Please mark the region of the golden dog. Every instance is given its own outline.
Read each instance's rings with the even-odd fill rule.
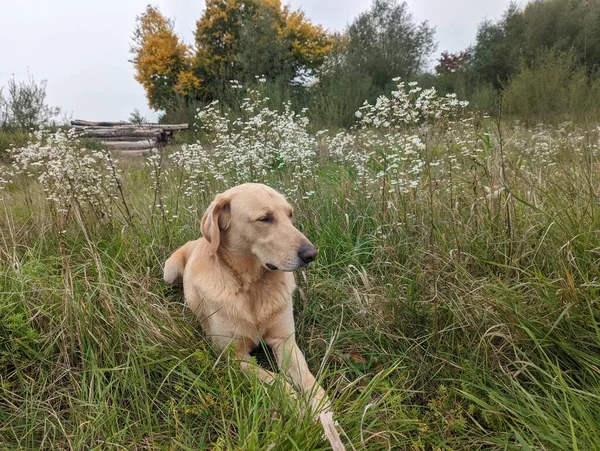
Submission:
[[[309,395],[314,413],[329,408],[329,402],[323,389],[316,383],[296,342],[292,305],[292,295],[296,286],[292,272],[308,265],[316,258],[317,250],[292,223],[292,208],[281,194],[263,184],[243,184],[219,194],[209,206],[201,221],[202,238],[189,242],[172,254],[165,264],[164,279],[168,284],[183,283],[186,304],[200,320],[205,333],[220,350],[233,344],[243,369],[257,372],[261,379],[270,383],[275,374],[250,363],[250,352],[259,345],[261,338],[272,349],[280,370],[288,374],[299,388]]]

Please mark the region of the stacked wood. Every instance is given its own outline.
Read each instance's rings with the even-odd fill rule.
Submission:
[[[123,150],[123,151],[136,150],[147,150],[152,148],[156,146],[156,143],[148,140],[143,141],[108,141],[103,143],[108,149]]]
[[[136,125],[130,122],[118,121],[120,122],[108,122],[106,121],[98,122],[79,120],[70,121],[72,126],[95,127],[108,127],[131,126],[136,126],[142,128],[161,128],[165,130],[174,131],[187,130],[190,126],[187,124],[170,124],[148,123],[144,123]]]
[[[121,150],[147,150],[170,141],[175,133],[189,128],[188,124],[161,124],[153,123],[135,124],[127,122],[99,122],[75,120],[71,122],[71,127],[79,136],[92,139],[96,139],[109,148]]]

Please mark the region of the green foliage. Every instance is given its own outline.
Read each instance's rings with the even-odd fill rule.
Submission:
[[[498,22],[486,20],[480,24],[474,45],[461,54],[443,53],[436,68],[437,76],[434,84],[441,92],[455,92],[472,103],[470,107],[496,115],[500,110],[500,98],[504,98],[502,110],[515,117],[531,122],[556,122],[564,120],[574,120],[587,122],[599,120],[598,109],[593,100],[597,94],[597,75],[600,65],[600,3],[581,0],[538,0],[527,3],[523,8],[512,2]],[[467,55],[459,66],[454,64],[461,55]]]
[[[498,88],[521,69],[522,65],[529,66],[535,63],[538,57],[551,50],[564,53],[573,52],[574,59],[590,73],[600,68],[600,3],[595,1],[575,0],[539,0],[528,3],[523,10],[515,4],[511,4],[500,21],[496,23],[485,21],[480,25],[473,51],[472,71],[483,81],[494,84]]]
[[[335,129],[352,126],[355,122],[354,113],[365,100],[374,101],[378,96],[388,92],[394,85],[393,78],[399,76],[409,81],[422,76],[427,58],[434,49],[433,30],[426,22],[417,24],[408,10],[406,2],[399,3],[394,0],[378,0],[373,2],[371,8],[357,17],[344,33],[332,35],[332,47],[318,75],[318,83],[306,91],[311,119],[320,126]]]
[[[7,86],[0,88],[0,131],[5,132],[22,132],[26,133],[32,130],[43,126],[47,127],[52,126],[57,124],[61,109],[57,107],[51,107],[46,102],[46,93],[47,81],[43,80],[37,84],[34,78],[30,76],[29,80],[23,82],[18,82],[14,77],[10,79]]]
[[[585,68],[577,64],[577,59],[573,52],[569,53],[559,53],[555,51],[551,51],[540,56],[533,66],[524,66],[510,81],[503,94],[503,103],[506,113],[514,117],[533,123],[546,121],[550,118],[557,121],[592,121],[600,116],[600,105],[597,101],[600,97],[600,78],[587,76]]]
[[[6,379],[10,373],[25,371],[29,367],[36,365],[36,360],[38,356],[38,352],[39,333],[31,323],[29,316],[22,310],[23,306],[14,296],[12,302],[8,300],[0,304],[0,341],[2,345],[0,348],[0,364],[2,379]]]
[[[139,109],[135,108],[130,115],[129,120],[129,122],[139,125],[149,122],[147,118],[143,116],[139,110]]]
[[[347,29],[347,64],[370,77],[375,88],[379,90],[386,91],[391,86],[393,77],[401,77],[405,79],[411,79],[422,71],[428,57],[435,48],[434,39],[434,30],[425,22],[417,25],[408,10],[406,2],[399,3],[395,0],[375,0],[369,10],[359,15]]]
[[[18,147],[26,145],[30,137],[29,133],[25,132],[7,132],[0,130],[0,161],[7,160],[8,157],[7,150],[13,147]]]
[[[38,83],[31,75],[28,80],[23,82],[18,82],[14,77],[10,79],[7,86],[0,88],[0,162],[8,160],[8,149],[15,147],[25,146],[30,138],[30,132],[41,127],[55,127],[59,121],[58,117],[61,113],[61,108],[49,106],[46,101],[46,91],[47,83],[45,79]]]
[[[255,76],[261,76],[270,81],[280,80],[289,83],[299,74],[312,71],[320,66],[330,46],[329,41],[323,29],[319,26],[314,25],[299,11],[291,11],[288,6],[282,7],[280,0],[233,0],[229,1],[209,0],[204,13],[198,22],[195,37],[197,50],[195,70],[198,76],[204,79],[207,92],[201,99],[206,100],[223,99],[226,94],[231,80],[246,82],[253,80]]]
[[[592,0],[549,0],[543,1],[537,0],[526,5],[523,12],[524,28],[524,38],[521,43],[523,55],[526,60],[533,60],[540,52],[552,49],[561,52],[571,52],[578,63],[586,68],[589,72],[600,69],[600,6],[600,2]]]
[[[473,110],[495,115],[498,111],[501,100],[501,93],[491,84],[482,83],[471,86],[471,92],[464,97],[465,98],[470,99],[470,105]]]
[[[268,76],[269,80],[281,79],[290,81],[294,78],[299,67],[294,67],[291,61],[291,56],[286,42],[280,38],[281,28],[281,19],[277,10],[265,3],[257,2],[254,6],[255,10],[243,24],[240,31],[239,44],[239,49],[235,59],[239,66],[239,71],[226,81],[237,79],[243,82],[251,80],[257,75]]]
[[[321,75],[318,86],[310,87],[307,94],[310,98],[309,113],[311,120],[318,128],[329,128],[335,130],[352,126],[355,122],[354,112],[362,105],[365,99],[372,99],[375,92],[370,77],[366,74],[344,65]]]
[[[181,95],[175,95],[172,100],[171,106],[165,111],[158,115],[158,123],[171,124],[177,124],[186,123],[192,126],[195,122],[195,116],[199,108],[204,107],[204,102],[197,100],[187,98]]]
[[[498,89],[513,74],[517,71],[521,63],[521,48],[524,35],[523,16],[515,3],[511,3],[501,20],[496,23],[486,20],[479,26],[470,64],[475,77],[485,83],[490,83]]]

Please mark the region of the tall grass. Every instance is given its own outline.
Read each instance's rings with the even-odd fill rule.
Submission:
[[[374,128],[367,123],[345,136],[326,135],[302,142],[315,151],[311,176],[297,180],[289,166],[287,136],[255,128],[264,145],[287,163],[270,166],[273,160],[250,160],[256,168],[270,168],[258,178],[287,191],[296,210],[297,224],[321,250],[314,266],[298,274],[299,289],[294,302],[298,341],[314,374],[318,374],[331,397],[348,449],[517,449],[588,450],[600,448],[600,329],[599,325],[600,223],[598,204],[599,132],[572,126],[527,128],[478,118],[454,117],[415,126]],[[23,174],[1,191],[0,250],[0,442],[2,449],[327,449],[319,428],[276,386],[268,387],[239,370],[229,355],[213,353],[194,318],[183,306],[181,289],[166,287],[161,280],[161,264],[176,247],[199,236],[199,218],[213,195],[247,172],[212,162],[233,151],[237,125],[199,145],[209,166],[223,171],[221,178],[207,172],[197,190],[185,196],[185,186],[196,173],[178,163],[179,148],[158,150],[148,165],[141,157],[120,160],[120,177],[131,220],[116,209],[99,220],[92,208],[72,208],[67,221],[57,222],[57,209],[34,179]],[[362,119],[388,111],[383,104],[362,110]],[[295,123],[294,136],[304,136]],[[272,117],[276,124],[289,116]]]

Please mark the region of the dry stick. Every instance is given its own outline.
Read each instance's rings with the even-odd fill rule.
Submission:
[[[502,133],[502,127],[501,123],[502,117],[502,105],[500,102],[499,108],[499,112],[498,117],[496,122],[498,133],[498,137],[501,161],[501,169],[503,186],[506,191],[511,195],[508,187],[508,183],[506,175],[504,151],[504,141]],[[513,241],[511,217],[510,210],[509,200],[508,198],[505,204],[506,210],[506,225],[508,234],[509,242],[509,251],[508,253],[509,259],[512,259],[512,253]]]
[[[164,223],[166,219],[166,213],[162,201],[161,178],[162,170],[164,161],[163,160],[163,148],[161,144],[159,144],[156,149],[160,157],[158,165],[153,160],[152,162],[155,179],[155,183],[154,202],[153,209],[156,208],[158,201],[159,208],[161,213],[161,217]]]
[[[425,140],[426,162],[426,168],[428,180],[428,196],[430,228],[429,243],[430,253],[432,260],[431,266],[434,277],[434,296],[432,300],[433,302],[434,314],[434,331],[436,344],[439,343],[439,297],[437,287],[438,286],[439,274],[437,266],[437,260],[435,252],[435,215],[433,205],[434,192],[433,187],[434,181],[432,177],[431,161],[433,157],[432,152],[428,152],[433,148],[434,133],[430,137],[424,136]],[[435,145],[438,146],[445,135],[441,135]]]
[[[436,343],[439,343],[439,316],[438,312],[439,302],[437,287],[438,272],[437,269],[437,261],[435,253],[435,223],[433,205],[433,181],[431,173],[430,159],[429,154],[426,158],[426,164],[428,179],[428,194],[430,222],[430,227],[429,246],[432,259],[431,267],[433,271],[435,281],[434,286],[435,291],[433,299],[434,315],[434,330]]]
[[[383,177],[381,191],[382,202],[381,209],[381,214],[382,224],[385,224],[385,222],[387,211],[387,172],[388,168],[387,155],[385,151],[382,151],[383,155],[384,168],[383,169]]]
[[[108,160],[110,167],[113,180],[116,183],[123,206],[125,210],[127,223],[131,225],[132,216],[124,195],[123,188],[122,184],[117,172],[110,150],[105,149],[105,154]]]
[[[180,197],[184,175],[184,170],[182,165],[181,169],[178,184],[176,197],[175,210],[175,215],[179,216],[179,205]]]

